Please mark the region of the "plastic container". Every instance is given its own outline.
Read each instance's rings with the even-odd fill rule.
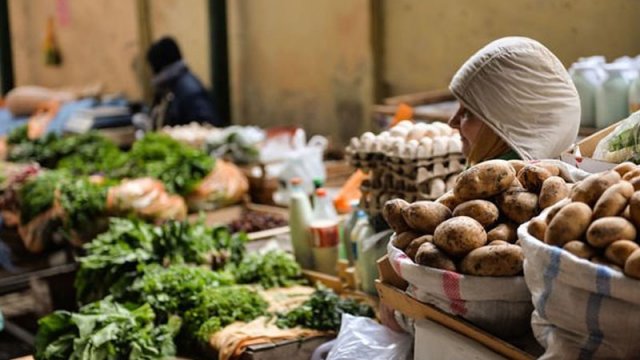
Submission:
[[[291,240],[296,261],[305,269],[314,269],[311,233],[309,229],[313,216],[313,214],[309,199],[302,186],[302,179],[298,178],[293,178],[290,182],[289,209],[289,223]]]
[[[631,82],[629,89],[629,97],[628,101],[629,109],[629,113],[633,113],[640,110],[640,77],[638,77]]]
[[[367,222],[358,229],[357,238],[357,250],[358,256],[356,264],[356,276],[361,290],[372,295],[376,295],[377,291],[375,285],[375,281],[378,276],[377,264],[377,260],[387,253],[387,246],[393,232],[391,229],[380,233],[375,233],[373,229]]]
[[[331,200],[323,187],[316,190],[316,199],[310,228],[312,239],[312,252],[314,265],[314,269],[320,272],[333,275],[337,275],[338,248],[340,243],[339,228],[339,219]]]
[[[596,128],[604,128],[627,117],[629,113],[628,99],[629,89],[629,82],[624,75],[628,70],[628,66],[621,64],[607,64],[603,66],[607,72],[608,76],[607,80],[603,82],[596,92]]]
[[[580,98],[581,112],[581,127],[596,127],[596,94],[599,84],[597,70],[596,66],[586,63],[574,64],[571,76]]]

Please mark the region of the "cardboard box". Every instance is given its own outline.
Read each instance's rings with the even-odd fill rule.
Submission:
[[[615,123],[604,129],[598,131],[580,141],[570,149],[561,154],[561,160],[571,165],[588,172],[595,173],[609,170],[616,166],[617,164],[599,160],[591,159],[599,142],[613,131],[620,123]]]

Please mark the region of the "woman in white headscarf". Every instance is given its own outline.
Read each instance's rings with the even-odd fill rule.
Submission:
[[[459,130],[463,141],[463,151],[471,165],[490,159],[520,159],[527,160],[556,158],[576,140],[580,122],[580,106],[578,94],[565,68],[556,56],[541,43],[525,37],[506,37],[492,42],[477,52],[458,70],[450,84],[450,89],[460,103],[460,108],[448,123]]]

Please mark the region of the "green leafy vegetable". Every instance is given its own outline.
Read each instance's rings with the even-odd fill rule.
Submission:
[[[20,126],[15,128],[11,131],[10,132],[7,137],[7,144],[11,145],[15,145],[30,141],[29,140],[28,137],[28,130],[27,125],[22,125]]]
[[[51,208],[54,204],[55,192],[59,185],[66,175],[59,172],[51,171],[53,172],[45,172],[27,181],[20,190],[18,198],[20,210],[21,221],[23,224],[28,222]]]
[[[303,282],[302,275],[302,271],[300,266],[291,255],[279,250],[272,250],[263,255],[256,253],[252,253],[246,256],[233,272],[235,272],[238,283],[258,283],[266,288],[289,286]]]
[[[130,165],[134,176],[150,176],[161,180],[166,186],[168,191],[184,195],[194,190],[197,185],[214,167],[214,159],[200,150],[194,149],[175,140],[164,134],[150,133],[134,144],[130,152]]]
[[[228,272],[215,272],[205,268],[182,265],[173,265],[167,268],[155,264],[144,267],[144,275],[135,282],[132,287],[132,293],[137,294],[132,297],[142,303],[149,303],[156,312],[164,314],[181,314],[194,306],[198,300],[198,295],[205,289],[234,284],[234,276]]]
[[[258,293],[245,287],[239,286],[224,287],[208,289],[199,294],[196,306],[185,313],[185,323],[187,334],[194,338],[204,342],[207,342],[211,334],[236,321],[243,321],[247,322],[265,314],[268,304]]]
[[[76,229],[80,229],[96,226],[95,222],[97,217],[104,216],[106,204],[107,190],[106,186],[93,183],[87,178],[82,177],[74,180],[68,177],[64,182],[60,184],[60,201],[66,215],[67,223],[65,224],[67,228]]]
[[[362,316],[373,317],[374,313],[372,309],[369,305],[359,303],[352,299],[345,299],[341,298],[331,290],[326,288],[318,288],[311,297],[300,306],[285,314],[279,314],[276,324],[282,328],[290,328],[298,326],[319,330],[328,331],[326,330],[339,331],[342,314],[346,313],[357,316]]]
[[[83,360],[121,359],[162,359],[175,355],[176,349],[173,339],[181,328],[181,320],[177,317],[169,318],[167,322],[158,326],[154,323],[155,314],[148,304],[132,309],[128,308],[109,299],[87,305],[77,313],[71,313],[64,311],[57,311],[39,321],[39,328],[36,338],[36,360],[72,359]]]

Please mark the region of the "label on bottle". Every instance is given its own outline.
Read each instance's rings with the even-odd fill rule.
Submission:
[[[319,220],[311,223],[310,226],[310,230],[312,237],[313,246],[317,248],[334,247],[338,246],[339,242],[339,229],[337,221],[325,220]]]

